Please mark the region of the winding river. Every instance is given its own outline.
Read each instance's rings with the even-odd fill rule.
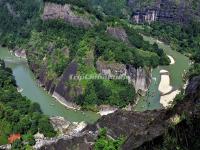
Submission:
[[[100,116],[93,112],[86,112],[80,111],[70,110],[66,108],[48,94],[43,88],[39,87],[33,74],[30,70],[27,64],[25,59],[18,58],[12,55],[11,54],[8,49],[0,47],[0,58],[4,60],[7,66],[11,68],[12,70],[18,86],[23,89],[22,94],[31,100],[40,104],[42,110],[46,115],[51,116],[61,116],[69,121],[78,122],[84,121],[88,123],[92,123],[96,121]],[[163,107],[160,103],[160,92],[158,91],[158,87],[161,79],[160,70],[167,70],[170,75],[170,82],[171,86],[175,89],[179,89],[183,87],[184,83],[182,79],[182,75],[189,67],[189,59],[182,54],[172,50],[169,46],[156,40],[156,39],[144,36],[144,40],[148,41],[151,43],[157,42],[160,48],[164,49],[167,55],[171,56],[176,60],[175,64],[167,66],[160,66],[154,69],[153,70],[152,75],[153,79],[148,92],[147,96],[140,99],[135,108],[136,111],[140,111],[158,109]]]
[[[10,67],[12,70],[18,86],[22,89],[23,89],[22,94],[24,96],[25,96],[34,102],[35,102],[39,103],[44,114],[48,115],[49,116],[61,116],[68,120],[69,121],[75,122],[79,122],[84,121],[88,123],[92,123],[96,121],[100,116],[93,112],[87,112],[71,110],[66,108],[49,95],[43,88],[39,87],[33,74],[30,70],[27,64],[25,59],[18,58],[12,55],[11,54],[8,49],[0,47],[0,58],[4,60],[6,64],[6,66]]]
[[[135,110],[140,111],[150,110],[162,108],[163,107],[160,103],[160,93],[158,89],[159,84],[161,79],[160,70],[165,70],[169,72],[170,80],[170,84],[173,88],[175,90],[180,90],[184,85],[183,79],[182,76],[184,73],[184,72],[188,70],[190,65],[188,64],[190,63],[189,58],[180,53],[173,50],[172,50],[170,46],[163,43],[153,38],[145,36],[143,36],[144,40],[148,41],[152,44],[156,42],[157,43],[159,47],[163,49],[167,55],[169,55],[173,57],[176,63],[168,66],[160,66],[154,69],[153,68],[152,77],[153,79],[146,96],[140,99],[137,104],[135,108]]]

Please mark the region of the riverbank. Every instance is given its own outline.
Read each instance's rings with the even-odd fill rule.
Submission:
[[[80,110],[82,108],[80,106],[76,105],[77,104],[70,102],[72,103],[68,102],[67,103],[67,99],[66,101],[63,97],[58,94],[59,93],[54,92],[52,96],[54,98],[61,104],[67,108],[70,109],[76,110]]]
[[[19,49],[13,49],[15,50],[11,51],[11,55],[13,52],[15,56],[19,58],[27,59],[26,52],[26,51],[22,49],[23,50]]]
[[[96,114],[100,114],[101,116],[105,116],[106,115],[111,114],[118,110],[119,109],[113,109],[115,110],[112,109],[110,110],[101,110]]]
[[[175,63],[175,61],[173,57],[169,55],[167,55],[170,60],[170,65],[176,64]]]
[[[65,100],[65,98],[61,96],[56,92],[54,91],[52,95],[49,93],[55,100],[56,101],[58,102],[68,109],[71,109],[76,111],[81,109],[81,107],[77,105],[76,104],[71,102],[67,102],[67,100]],[[37,79],[36,78],[38,86],[42,88],[47,92],[47,91],[43,84]]]
[[[177,94],[179,94],[180,91],[178,90],[173,90],[173,88],[170,83],[170,76],[168,71],[166,70],[160,70],[161,78],[161,79],[158,89],[161,93],[160,102],[165,108],[170,107],[170,106],[172,103]],[[169,55],[167,55],[170,60],[170,65],[176,64],[175,63],[175,61],[173,57]]]
[[[81,110],[81,106],[78,105],[72,102],[67,102],[67,101],[64,97],[60,96],[57,92],[54,92],[52,95],[53,98],[68,109],[73,109],[71,110],[79,111]],[[107,105],[102,105],[97,107],[98,110],[97,114],[101,116],[103,116],[113,113],[118,110],[118,108]],[[43,87],[42,83],[39,80],[38,82],[38,86]],[[46,91],[45,87],[44,90]],[[94,113],[96,113],[95,110]]]
[[[161,80],[159,86],[159,88],[158,88],[161,93],[160,102],[165,108],[169,107],[178,93],[181,91],[177,90],[173,90],[173,88],[170,84],[170,79],[169,72],[166,70],[161,70],[160,72],[161,76]]]
[[[103,116],[113,113],[119,109],[116,107],[111,106],[107,105],[100,105],[102,106],[98,106],[98,110],[100,111],[96,113],[99,114],[102,116]]]
[[[68,102],[66,99],[56,92],[52,92],[54,93],[51,95],[54,99],[54,100],[58,102],[66,108],[69,109],[76,111],[82,111],[81,108],[82,110],[81,106],[77,105],[77,104],[72,102]],[[118,108],[107,105],[101,105],[97,107],[97,111],[92,111],[91,109],[91,112],[96,113],[98,115],[103,116],[113,113],[117,110],[118,110]],[[34,79],[38,81],[37,82],[38,86],[42,88],[46,91],[46,89],[45,89],[43,84],[38,80],[36,79]]]
[[[174,97],[179,92],[175,90],[179,90],[182,89],[185,83],[184,84],[183,78],[183,74],[188,70],[190,65],[189,62],[189,58],[182,54],[174,50],[168,45],[161,41],[155,38],[143,35],[142,35],[145,41],[147,41],[151,43],[152,44],[157,43],[159,48],[164,50],[164,52],[169,56],[170,61],[170,65],[166,66],[157,66],[159,67],[153,69],[152,74],[152,78],[156,80],[152,80],[151,84],[146,95],[146,96],[140,98],[140,99],[137,104],[134,108],[134,110],[139,111],[143,111],[150,110],[159,109],[163,108],[163,104],[166,108],[170,102],[168,102],[168,100]],[[170,94],[170,98],[166,96],[165,91],[163,91],[162,95],[159,90],[159,86],[161,81],[161,75],[160,70],[164,70],[168,71],[170,84],[167,85],[169,85],[173,88],[171,92],[166,94]]]
[[[170,81],[169,72],[166,70],[161,70],[160,72],[161,76],[161,80],[158,88],[162,95],[163,95],[171,91],[173,88],[174,87],[170,86]]]
[[[6,66],[12,69],[14,77],[15,77],[16,83],[19,88],[22,89],[21,94],[29,99],[33,102],[35,102],[39,104],[43,113],[48,116],[50,117],[59,116],[63,117],[67,120],[71,122],[81,122],[83,121],[87,123],[93,123],[99,119],[100,115],[95,112],[70,109],[69,109],[60,103],[54,98],[46,91],[45,91],[43,87],[39,86],[40,83],[37,82],[37,80],[24,59],[16,57],[14,53],[11,55],[10,51],[6,48],[1,48],[0,46],[0,59],[5,60]]]

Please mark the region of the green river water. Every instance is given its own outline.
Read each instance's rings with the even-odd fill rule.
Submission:
[[[77,122],[84,121],[88,123],[92,123],[96,121],[100,116],[93,112],[86,112],[70,110],[66,108],[48,94],[43,88],[39,87],[33,74],[30,70],[25,60],[16,57],[10,54],[7,48],[0,48],[0,58],[4,60],[7,66],[11,68],[12,70],[18,86],[23,89],[22,94],[27,97],[31,100],[40,104],[42,110],[46,115],[51,116],[61,116],[65,118],[69,121]],[[152,76],[157,79],[152,81],[147,96],[142,98],[137,104],[135,108],[136,111],[142,111],[147,110],[158,109],[162,107],[159,101],[160,99],[160,92],[158,91],[158,87],[160,80],[160,70],[163,69],[168,70],[170,74],[171,84],[174,88],[179,89],[183,86],[184,82],[182,80],[182,75],[189,67],[189,59],[183,55],[177,52],[172,50],[169,46],[162,43],[158,43],[159,47],[164,49],[166,53],[174,58],[176,62],[174,65],[164,66],[160,66],[154,69],[153,68]],[[156,42],[156,39],[144,36],[144,39],[152,43]]]
[[[49,116],[61,116],[65,118],[69,121],[78,122],[84,121],[88,123],[92,123],[96,121],[100,116],[93,112],[88,112],[76,111],[69,109],[66,108],[48,94],[43,88],[39,87],[35,79],[33,74],[30,70],[25,60],[23,59],[18,58],[12,55],[11,54],[6,48],[1,48],[0,46],[0,58],[4,60],[7,66],[11,68],[12,70],[18,86],[23,89],[22,94],[24,96],[25,96],[34,102],[35,102],[39,103],[44,114],[48,115]]]
[[[182,76],[185,73],[183,72],[188,70],[190,65],[188,64],[190,63],[189,58],[180,53],[176,51],[172,50],[170,46],[163,43],[158,42],[156,39],[150,37],[144,36],[143,35],[144,40],[148,41],[152,44],[156,42],[157,43],[159,47],[163,49],[167,55],[169,55],[173,57],[176,63],[168,66],[160,66],[154,69],[153,68],[152,75],[153,79],[148,91],[147,96],[143,97],[137,104],[135,108],[135,110],[140,111],[157,109],[162,108],[162,106],[159,101],[160,101],[160,91],[159,93],[158,88],[161,78],[160,74],[160,70],[162,70],[163,69],[168,71],[170,76],[170,81],[171,87],[172,85],[174,89],[181,89],[184,85],[183,79]]]

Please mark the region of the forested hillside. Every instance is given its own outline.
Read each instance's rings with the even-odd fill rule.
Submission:
[[[108,104],[120,107],[124,107],[130,103],[134,103],[136,98],[136,92],[135,87],[128,82],[123,80],[117,83],[112,80],[102,80],[100,86],[93,89],[88,90],[92,83],[95,85],[96,80],[89,82],[88,80],[78,81],[63,81],[63,76],[65,71],[72,62],[76,62],[77,66],[76,75],[85,76],[97,75],[103,71],[99,64],[107,63],[103,67],[113,66],[110,69],[114,71],[114,66],[123,65],[122,69],[125,70],[127,65],[136,68],[144,68],[146,71],[159,65],[167,65],[169,61],[163,50],[158,48],[156,44],[152,45],[144,41],[142,36],[133,28],[130,27],[127,22],[122,21],[115,17],[122,18],[127,15],[126,3],[122,0],[116,1],[78,1],[58,1],[50,0],[44,2],[54,2],[62,5],[49,5],[35,0],[30,3],[19,1],[11,2],[13,1],[3,1],[1,6],[3,11],[1,18],[3,20],[0,24],[2,30],[1,41],[1,45],[7,46],[11,48],[22,48],[27,51],[28,59],[31,68],[35,74],[48,90],[61,93],[61,96],[83,106],[83,108],[90,108],[96,105]],[[70,18],[62,20],[62,16],[58,16],[54,19],[48,19],[48,11],[51,11],[50,7],[56,7],[65,11],[69,11],[70,16],[63,16]],[[109,32],[109,28],[114,29],[122,29],[127,39],[127,43],[116,38]],[[91,22],[92,26],[87,28],[79,26],[84,23],[82,18],[87,18]],[[99,88],[105,89],[106,95],[99,94]],[[71,4],[68,9],[62,6],[67,3]],[[66,91],[60,86],[68,87]],[[69,20],[74,17],[78,20]],[[44,14],[43,9],[47,9]],[[79,25],[75,26],[77,22]]]
[[[152,30],[148,32],[153,36],[157,37],[164,41],[169,43],[173,49],[185,54],[185,55],[189,56],[194,63],[191,67],[190,70],[186,76],[186,78],[192,79],[191,78],[200,74],[200,65],[199,67],[200,59],[200,50],[199,52],[200,46],[199,42],[200,32],[200,23],[197,21],[195,20],[186,26],[183,26],[179,24],[171,23],[167,23],[157,22],[151,25],[152,29]]]
[[[135,68],[137,73],[139,68],[144,70],[145,74],[148,74],[149,68],[154,68],[160,65],[165,65],[169,64],[169,60],[163,50],[158,48],[157,44],[152,45],[144,40],[140,32],[132,27],[129,22],[128,17],[131,12],[127,7],[131,8],[133,3],[144,7],[147,5],[155,5],[155,1],[144,1],[139,4],[139,1],[127,1],[120,0],[116,2],[104,0],[105,1],[92,0],[82,1],[60,0],[48,0],[42,1],[34,0],[29,3],[25,1],[1,1],[1,8],[2,12],[0,17],[2,21],[0,23],[1,37],[0,41],[1,45],[14,49],[22,48],[26,50],[29,64],[32,70],[43,85],[51,94],[58,93],[64,98],[83,106],[83,108],[92,108],[97,105],[108,104],[120,107],[124,107],[130,103],[133,104],[136,99],[138,90],[134,83],[127,82],[127,80],[122,80],[117,83],[112,80],[103,80],[98,83],[100,87],[96,86],[96,81],[83,80],[79,81],[66,79],[65,74],[70,71],[70,66],[74,63],[76,64],[75,75],[82,76],[103,75],[103,69],[109,69],[113,72],[127,72],[126,76],[130,77],[132,82],[138,79],[131,76],[130,68]],[[190,25],[169,24],[156,22],[151,25],[151,29],[143,30],[144,34],[147,34],[161,38],[167,42],[170,42],[173,48],[184,53],[189,53],[193,55],[190,57],[198,63],[199,58],[197,49],[199,48],[198,42],[199,34],[199,30],[198,23],[195,22]],[[199,73],[199,67],[196,63],[188,76],[193,76]],[[105,89],[106,94],[99,93],[99,88]],[[70,14],[68,15],[59,15],[66,11]],[[89,23],[89,26],[84,26],[85,23]],[[150,81],[146,81],[147,87]],[[54,15],[52,19],[51,13]],[[118,70],[115,68],[121,68]]]
[[[0,33],[1,44],[3,41],[3,43],[12,47],[18,42],[20,43],[21,42],[21,38],[26,38],[28,37],[33,24],[31,20],[38,15],[40,9],[41,3],[41,1],[39,0],[31,1],[29,2],[24,0],[22,1],[8,0],[4,0],[0,1],[0,7],[1,11],[0,16],[1,19],[0,24]]]
[[[17,88],[14,77],[13,78],[11,69],[5,67],[4,61],[0,60],[0,145],[9,143],[8,139],[11,135],[16,134],[20,134],[21,139],[13,143],[13,148],[17,148],[20,149],[24,147],[22,141],[27,142],[26,146],[33,145],[35,144],[34,136],[32,136],[38,132],[42,133],[47,137],[52,137],[56,135],[56,134],[52,126],[49,121],[48,117],[42,114],[39,104],[35,103],[31,103],[27,98],[22,96],[17,90]]]
[[[200,2],[196,0],[185,1],[169,0],[73,0],[34,0],[30,1],[24,0],[0,0],[0,46],[7,47],[12,50],[25,50],[27,57],[28,64],[41,86],[45,88],[47,92],[55,97],[61,97],[64,102],[68,102],[79,105],[83,109],[87,110],[98,111],[102,105],[111,106],[121,109],[135,104],[139,96],[145,95],[152,80],[152,69],[161,65],[168,66],[170,61],[163,49],[159,48],[156,43],[152,44],[144,40],[142,34],[154,37],[170,45],[175,50],[182,53],[190,58],[192,62],[191,68],[183,79],[191,82],[192,78],[200,74],[200,26],[199,19]],[[17,87],[11,70],[5,67],[4,61],[0,61],[0,144],[4,144],[8,143],[8,137],[13,134],[20,134],[22,140],[17,140],[13,145],[14,148],[22,149],[24,144],[28,147],[35,144],[33,135],[39,131],[47,137],[51,137],[57,135],[49,122],[49,118],[43,115],[39,105],[35,103],[31,103],[27,98],[21,96],[17,91]],[[131,123],[136,120],[137,125],[144,127],[138,119],[142,118],[143,123],[148,127],[153,127],[153,131],[156,131],[158,125],[167,130],[166,135],[161,135],[167,139],[158,142],[157,149],[169,150],[174,149],[180,150],[182,140],[187,142],[187,138],[191,138],[191,143],[198,146],[198,134],[190,135],[190,131],[198,130],[199,120],[192,119],[181,113],[184,117],[184,122],[179,124],[172,129],[159,124],[169,116],[171,110],[166,110],[164,117],[157,115],[156,111],[152,111],[156,118],[151,118],[151,113],[147,112],[150,117],[146,118],[146,111],[142,116],[138,113],[130,111],[132,121],[127,117],[123,117],[127,112],[121,114],[121,118],[116,117],[113,121],[122,121],[127,128],[126,123]],[[173,11],[185,16],[187,22],[181,21],[164,19],[150,24],[143,22],[143,25],[137,25],[132,22],[132,15],[134,11],[139,10],[143,11],[154,8],[158,9],[165,4],[167,9],[162,12]],[[95,144],[96,149],[100,149],[111,146],[118,150],[123,143],[123,137],[116,140],[110,140],[106,135],[106,131],[102,130]],[[175,108],[184,101],[185,93],[181,92],[176,98],[173,105]],[[176,135],[177,127],[181,126],[189,128],[187,131],[188,137],[184,137],[184,134]],[[197,91],[197,96],[191,103],[187,98],[186,104],[198,106],[199,96]],[[111,122],[104,123],[122,131],[126,129]],[[142,132],[142,135],[149,136],[149,132]],[[112,77],[122,77],[114,81]],[[108,116],[109,121],[114,119],[112,117]],[[199,85],[195,83],[195,86],[198,86],[195,90],[199,89]],[[195,107],[195,111],[199,111],[198,107]],[[174,110],[180,110],[172,108],[172,114]],[[134,123],[131,127],[137,127]],[[183,10],[187,15],[181,13]],[[94,128],[99,127],[98,123]],[[187,123],[187,119],[192,122]],[[73,80],[69,77],[75,77]],[[152,122],[154,126],[150,126]],[[133,140],[129,143],[133,144]]]
[[[128,8],[126,0],[80,0],[82,1],[74,0],[44,0],[47,2],[52,2],[60,4],[66,4],[66,3],[79,6],[79,7],[83,8],[88,11],[95,14],[99,19],[104,19],[102,18],[104,15],[120,17],[121,18],[127,18],[130,14],[129,8]]]

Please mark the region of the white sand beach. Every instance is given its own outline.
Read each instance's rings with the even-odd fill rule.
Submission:
[[[170,60],[170,65],[175,64],[175,61],[173,57],[169,55],[167,55]]]
[[[160,71],[161,75],[161,80],[158,88],[161,93],[160,102],[164,107],[168,107],[172,104],[170,103],[174,101],[173,100],[180,91],[178,90],[173,91],[172,92],[173,88],[170,84],[170,78],[167,70],[162,70]],[[170,94],[167,94],[168,93]]]
[[[103,111],[99,111],[98,114],[101,114],[99,115],[103,116],[114,113],[116,110],[101,110]]]
[[[161,80],[158,88],[161,93],[164,94],[165,94],[171,91],[172,90],[172,86],[170,86],[170,78],[168,72],[169,71],[163,70],[160,71],[161,76]],[[166,74],[163,74],[164,73]]]
[[[160,97],[160,103],[166,108],[170,106],[171,106],[172,103],[177,94],[181,93],[180,92],[179,90],[176,90],[172,92],[171,93]]]

